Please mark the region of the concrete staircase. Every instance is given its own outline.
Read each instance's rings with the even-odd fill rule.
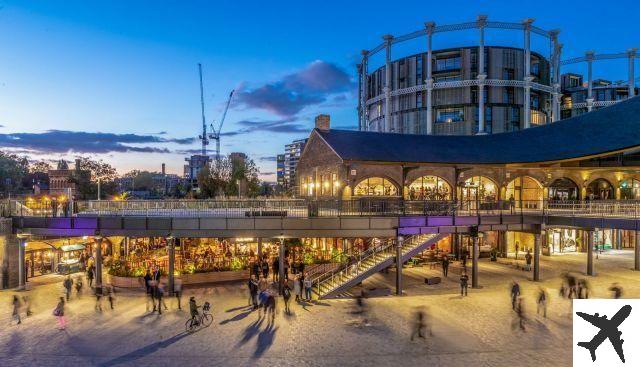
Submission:
[[[332,298],[350,289],[372,275],[387,268],[395,263],[396,251],[394,244],[390,241],[381,245],[375,246],[364,252],[360,256],[349,263],[316,277],[313,281],[314,287],[314,291],[317,295],[319,299]],[[426,234],[413,236],[406,239],[401,250],[403,263],[448,235],[444,234]]]

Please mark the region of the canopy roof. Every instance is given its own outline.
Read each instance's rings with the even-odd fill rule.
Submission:
[[[402,163],[477,164],[511,164],[556,162],[596,157],[634,149],[640,147],[640,97],[634,97],[609,107],[557,122],[515,132],[472,136],[443,136],[369,132],[345,130],[314,130],[344,161],[368,161]]]

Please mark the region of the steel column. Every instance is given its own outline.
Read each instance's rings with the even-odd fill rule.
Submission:
[[[390,94],[391,90],[391,77],[392,73],[391,68],[391,47],[393,36],[391,35],[384,35],[383,39],[385,43],[386,52],[385,75],[385,85],[384,89],[385,97],[385,109],[382,129],[382,132],[386,132],[391,131],[392,118],[391,111],[391,98]]]
[[[549,32],[551,40],[551,44],[552,52],[551,60],[553,71],[551,85],[553,87],[552,100],[552,105],[551,118],[552,122],[558,121],[560,119],[559,112],[559,71],[559,55],[558,38],[559,30],[553,30]]]
[[[477,237],[473,237],[472,261],[472,288],[479,288],[478,279],[478,271],[479,249],[479,238]]]
[[[26,240],[19,238],[18,243],[19,248],[18,257],[19,265],[18,263],[19,275],[18,290],[24,290],[26,281],[25,264],[25,254]]]
[[[281,237],[280,239],[279,250],[279,273],[278,290],[280,295],[282,295],[284,280],[284,270],[285,252],[285,248],[284,241]]]
[[[398,235],[396,245],[396,295],[402,295],[402,266],[403,264],[402,259],[402,249],[404,242],[404,238]]]
[[[587,108],[589,112],[592,110],[593,106],[593,100],[594,102],[592,91],[593,86],[592,73],[592,65],[594,57],[594,51],[587,51],[586,54],[588,71],[587,72],[588,79],[587,100],[586,99],[587,104]]]
[[[368,124],[369,126],[368,115],[368,107],[366,103],[368,98],[367,93],[368,95],[368,50],[361,50],[362,58],[362,92],[361,90],[362,96],[362,110],[363,130],[365,131],[369,129]]]
[[[634,63],[637,50],[637,48],[632,48],[628,50],[629,68],[629,73],[628,78],[629,76],[628,94],[629,98],[635,96],[635,91],[634,68]]]
[[[540,279],[540,262],[541,240],[541,234],[538,233],[534,235],[534,249],[533,280],[535,281],[539,281]]]
[[[534,21],[531,19],[526,19],[521,23],[523,23],[524,35],[524,79],[525,83],[524,92],[524,129],[530,128],[531,124],[531,111],[530,100],[531,88],[530,84],[533,79],[530,74],[531,52],[530,47],[530,43],[531,23]]]
[[[102,247],[103,237],[94,237],[96,247],[95,276],[96,285],[96,289],[101,289],[102,285],[102,261],[103,263],[102,254]]]
[[[594,274],[593,254],[594,240],[594,231],[587,231],[588,238],[587,259],[587,275],[593,276]]]
[[[426,77],[425,81],[427,89],[426,99],[427,115],[426,123],[427,123],[426,129],[427,135],[433,135],[433,117],[432,94],[433,88],[432,65],[433,60],[432,59],[432,36],[435,29],[435,22],[427,22],[425,24],[427,32],[427,49],[426,72]]]
[[[168,258],[169,258],[168,271],[168,283],[169,295],[173,295],[174,291],[175,279],[174,271],[175,267],[175,238],[167,238]]]
[[[480,15],[477,19],[477,26],[479,30],[479,41],[478,64],[478,104],[478,129],[477,134],[485,134],[485,122],[484,89],[484,81],[487,76],[484,71],[485,63],[484,36],[484,29],[486,25],[487,17],[486,15]]]

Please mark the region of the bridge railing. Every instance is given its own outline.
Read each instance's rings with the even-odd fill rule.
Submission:
[[[602,200],[580,201],[550,200],[451,200],[444,201],[432,200],[404,200],[400,198],[379,198],[367,197],[345,200],[312,200],[298,199],[276,200],[263,199],[259,200],[143,200],[113,201],[78,201],[61,203],[49,202],[38,203],[17,201],[5,202],[0,203],[0,213],[9,213],[13,216],[61,217],[74,216],[148,216],[252,218],[265,217],[290,217],[295,218],[357,216],[408,216],[415,215],[438,216],[511,215],[560,215],[571,216],[640,218],[640,200]]]

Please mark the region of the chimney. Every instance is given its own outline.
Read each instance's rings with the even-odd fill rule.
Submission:
[[[315,128],[320,130],[327,131],[330,129],[330,115],[322,114],[319,115],[315,117]]]
[[[80,159],[76,159],[75,162],[75,168],[76,172],[80,172],[80,164],[81,160]]]
[[[165,163],[162,163],[162,166],[161,170],[163,177],[166,173],[166,167]]]

